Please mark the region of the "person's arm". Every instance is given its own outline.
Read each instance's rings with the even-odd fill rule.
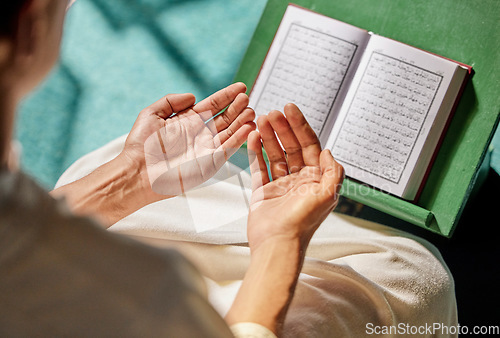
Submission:
[[[148,204],[177,195],[208,180],[245,141],[248,135],[256,127],[252,121],[255,116],[253,110],[247,107],[249,98],[244,94],[246,87],[243,83],[235,83],[217,92],[196,104],[193,94],[170,94],[143,110],[139,115],[125,143],[124,149],[116,158],[100,167],[86,177],[52,191],[51,195],[55,197],[65,197],[72,211],[78,214],[96,216],[106,227]]]
[[[295,240],[273,238],[266,242],[256,251],[252,251],[251,263],[235,300],[226,318],[229,325],[242,322],[250,322],[260,324],[278,335],[284,321],[289,304],[293,296],[294,290],[304,257],[301,251],[299,242]]]
[[[318,139],[298,108],[290,103],[285,108],[286,119],[280,112],[274,111],[258,120],[259,132],[255,131],[249,135],[248,144],[253,193],[248,221],[248,238],[251,251],[251,263],[235,300],[226,317],[229,326],[241,322],[253,322],[264,326],[279,335],[290,303],[292,299],[307,247],[312,236],[321,223],[337,204],[338,194],[344,175],[343,168],[333,158],[329,150],[322,151]],[[267,153],[272,179],[270,180],[262,152],[261,140]],[[285,150],[282,149],[275,135],[278,136]]]
[[[145,170],[141,170],[138,163],[133,163],[120,154],[114,159],[98,168],[90,174],[85,177],[67,185],[58,188],[50,192],[53,197],[58,198],[64,197],[72,212],[78,215],[82,215],[95,217],[103,225],[108,227],[128,215],[148,204],[166,197],[153,195],[145,185],[147,178],[142,177]]]

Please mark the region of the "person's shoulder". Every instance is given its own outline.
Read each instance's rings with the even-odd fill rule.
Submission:
[[[136,270],[142,272],[126,279],[133,280],[139,275],[147,275],[151,280],[156,276],[167,275],[171,284],[176,277],[180,284],[190,285],[195,281],[201,279],[192,264],[174,249],[160,249],[142,243],[127,236],[113,233],[104,229],[97,221],[91,218],[73,215],[63,199],[54,199],[34,180],[24,173],[1,172],[0,177],[0,206],[1,214],[0,221],[5,229],[9,229],[10,234],[18,237],[29,234],[30,242],[25,243],[24,247],[50,247],[51,251],[58,255],[64,255],[68,260],[85,261],[87,268],[107,270],[119,275],[119,270],[132,272]]]
[[[230,336],[229,330],[222,319],[209,304],[204,293],[204,280],[191,263],[175,250],[155,248],[126,236],[107,231],[92,219],[73,215],[65,205],[64,201],[52,199],[45,190],[24,174],[0,174],[0,229],[5,236],[0,236],[0,270],[4,273],[0,283],[0,289],[12,291],[7,295],[3,294],[3,301],[16,303],[16,311],[8,311],[0,320],[0,326],[7,325],[11,332],[47,333],[56,330],[62,332],[77,333],[82,323],[91,323],[92,330],[101,335],[154,335],[202,337]],[[53,304],[47,311],[57,311],[57,316],[41,316],[32,319],[30,326],[19,326],[21,316],[37,308],[41,304]],[[69,311],[59,311],[59,307],[64,308],[70,305]],[[22,267],[13,274],[12,267]]]

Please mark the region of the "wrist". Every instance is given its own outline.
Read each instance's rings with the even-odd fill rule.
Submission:
[[[113,160],[109,164],[109,170],[107,179],[104,185],[107,188],[98,190],[97,194],[106,199],[110,202],[101,204],[102,209],[100,213],[109,214],[113,223],[145,206],[158,201],[172,197],[155,193],[151,187],[148,176],[145,163],[143,158],[135,158],[124,152],[122,152]]]
[[[55,197],[64,197],[70,208],[75,214],[84,215],[92,215],[99,219],[105,226],[109,226],[128,215],[153,201],[149,195],[143,182],[140,164],[136,164],[120,154],[112,160],[104,164],[82,179],[61,187],[51,192],[51,195]]]
[[[144,152],[135,150],[133,145],[127,147],[117,156],[116,160],[122,163],[123,167],[133,174],[133,178],[134,182],[130,184],[133,188],[135,192],[140,198],[143,206],[165,199],[175,197],[172,195],[166,195],[157,193],[153,190],[146,164]]]
[[[307,248],[307,245],[304,246],[303,240],[298,235],[282,234],[276,234],[274,235],[270,235],[263,239],[258,243],[249,242],[251,253],[251,258],[257,258],[261,256],[267,257],[272,256],[276,256],[277,259],[281,259],[281,253],[288,251],[288,255],[292,252],[297,253],[297,259],[303,259],[304,255],[305,248]]]
[[[299,240],[282,236],[276,236],[261,242],[259,246],[252,249],[251,262],[237,296],[226,318],[229,325],[241,322],[253,322],[264,326],[278,334],[281,330],[288,308],[293,296],[304,258],[304,254],[301,250],[301,244]]]
[[[273,242],[276,245],[294,245],[299,247],[298,251],[304,256],[307,248],[314,232],[310,231],[299,224],[294,220],[284,220],[276,221],[272,218],[268,218],[264,220],[255,218],[250,215],[248,221],[248,234],[249,246],[252,252],[257,250],[263,245],[271,245]]]
[[[89,197],[95,201],[97,209],[97,213],[106,217],[108,224],[112,224],[124,217],[146,205],[144,184],[142,182],[140,165],[134,163],[120,154],[111,161],[105,164],[93,173],[95,181],[94,189]]]
[[[294,287],[301,270],[305,255],[302,244],[298,238],[289,238],[285,236],[276,236],[266,240],[257,248],[251,249],[251,260],[250,267],[255,266],[256,270],[262,271],[264,273],[270,273],[269,276],[279,275],[279,281],[274,281],[273,284],[280,285],[283,290],[289,290],[293,292]]]

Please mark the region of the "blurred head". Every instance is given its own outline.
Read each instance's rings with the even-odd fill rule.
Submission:
[[[11,137],[16,107],[20,100],[43,80],[57,61],[59,52],[65,13],[68,5],[68,0],[0,0],[0,165],[4,165],[8,156],[8,146]]]
[[[67,0],[6,0],[0,2],[0,84],[2,90],[14,91],[17,96],[23,96],[35,87],[47,74],[55,63],[58,57],[65,12],[68,2]]]

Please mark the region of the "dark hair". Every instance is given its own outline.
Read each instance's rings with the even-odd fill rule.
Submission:
[[[30,0],[0,0],[0,36],[12,35],[16,26],[17,20],[22,9]]]

